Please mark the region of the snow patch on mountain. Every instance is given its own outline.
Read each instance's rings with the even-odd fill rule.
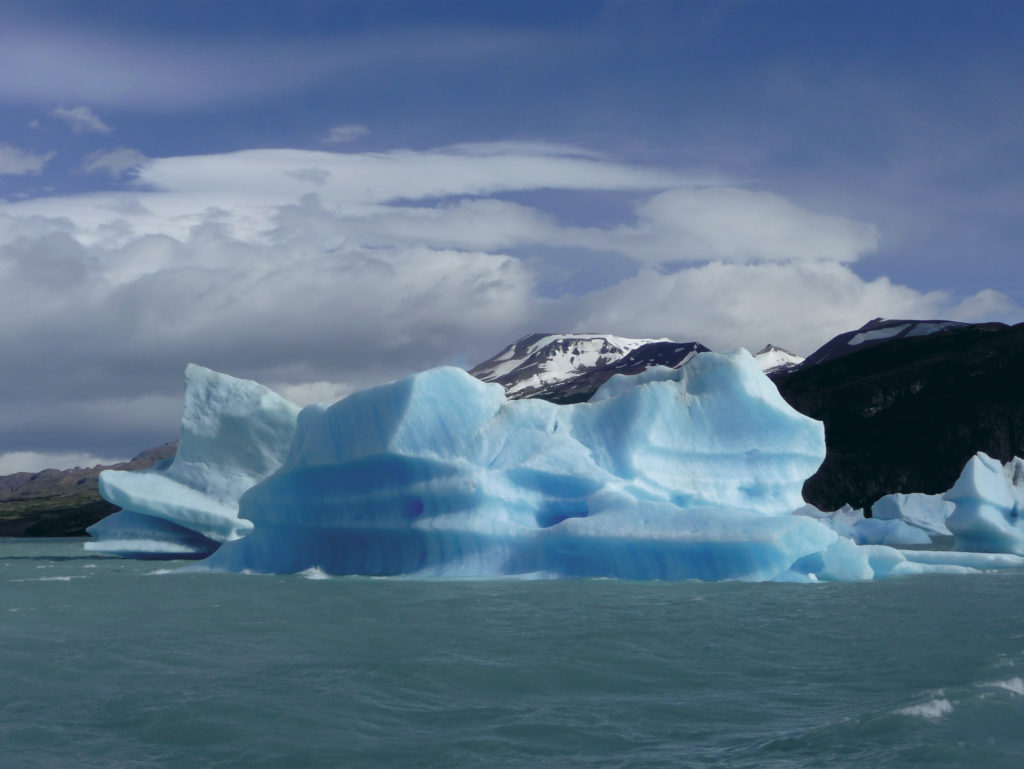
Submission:
[[[945,320],[924,320],[875,318],[865,324],[858,329],[838,335],[807,357],[802,367],[813,366],[879,344],[902,338],[925,336],[941,332],[952,328],[970,325],[965,323]]]
[[[652,342],[669,342],[669,339],[636,339],[600,334],[556,334],[536,333],[525,336],[507,347],[495,356],[474,367],[469,373],[482,381],[499,383],[504,387],[508,397],[515,398],[527,397],[548,385],[566,381],[586,372],[612,364],[636,349]]]
[[[801,364],[805,359],[783,348],[769,344],[754,355],[754,359],[765,373],[792,368]]]

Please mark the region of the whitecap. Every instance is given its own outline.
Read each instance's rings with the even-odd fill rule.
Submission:
[[[1024,696],[1024,680],[1020,677],[1015,677],[1006,680],[989,682],[979,685],[988,688],[996,688],[1003,689],[1018,695]]]
[[[896,710],[898,714],[929,719],[938,719],[952,712],[954,708],[947,698],[937,698],[925,703]]]

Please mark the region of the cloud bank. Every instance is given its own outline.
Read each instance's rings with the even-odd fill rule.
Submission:
[[[586,152],[553,145],[502,142],[417,152],[333,153],[281,149],[146,160],[126,149],[93,158],[91,170],[138,170],[123,190],[0,204],[0,317],[7,370],[18,372],[0,384],[0,444],[18,451],[70,451],[120,457],[174,437],[182,372],[188,360],[262,381],[299,400],[328,399],[374,382],[445,362],[472,365],[529,330],[592,331],[701,341],[717,349],[777,343],[803,353],[875,316],[1021,318],[1020,308],[994,289],[964,298],[857,276],[855,261],[876,249],[880,236],[873,226],[830,211],[817,211],[768,190],[746,189],[683,172],[623,164]],[[634,266],[628,277],[610,275],[597,290],[549,298],[531,265],[546,248],[573,249],[575,270],[594,279],[598,254],[611,252]],[[571,226],[528,194],[540,190],[622,193],[627,223],[604,228]]]

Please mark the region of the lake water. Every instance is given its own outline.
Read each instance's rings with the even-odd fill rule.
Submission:
[[[325,767],[980,767],[1024,766],[1024,572],[917,577],[847,584],[639,583],[591,580],[428,581],[166,573],[177,564],[117,560],[85,554],[80,540],[0,540],[0,765],[23,769],[224,767],[310,769]]]

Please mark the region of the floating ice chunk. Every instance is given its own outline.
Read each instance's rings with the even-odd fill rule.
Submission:
[[[90,527],[88,531],[94,540],[85,543],[85,549],[115,555],[137,558],[197,558],[204,557],[215,550],[221,543],[193,530],[165,519],[128,510],[122,510],[108,516]]]
[[[791,409],[745,350],[728,355],[702,354],[678,369],[651,370],[638,377],[613,377],[589,403],[561,407],[542,401],[507,401],[499,385],[482,383],[458,369],[442,368],[357,393],[327,408],[304,409],[285,466],[242,496],[240,513],[256,525],[251,535],[223,545],[205,565],[235,571],[300,572],[317,566],[326,573],[488,576],[537,572],[560,576],[607,576],[640,579],[784,579],[799,558],[830,549],[838,536],[815,520],[788,514],[801,503],[800,486],[824,458],[823,426]],[[843,545],[823,565],[823,572],[864,577],[861,561],[851,568]]]
[[[833,512],[823,512],[810,505],[797,509],[793,514],[815,518],[831,528],[839,535],[861,545],[887,545],[895,547],[925,545],[930,544],[931,540],[927,533],[921,529],[899,520],[882,520],[874,518],[865,518],[862,510],[852,508],[848,504]]]
[[[852,539],[859,544],[866,544],[886,545],[897,547],[924,545],[931,544],[931,539],[925,531],[899,520],[883,520],[875,518],[868,518],[857,522],[852,528]]]
[[[1009,553],[1024,555],[1024,528],[1020,524],[1020,516],[1024,508],[1024,460],[1016,457],[1005,465],[981,452],[969,460],[954,486],[943,497],[956,506],[947,519],[947,526],[955,537],[957,550],[995,553]]]
[[[881,497],[872,507],[872,514],[875,519],[898,521],[902,521],[937,536],[952,536],[946,524],[946,520],[954,508],[954,504],[946,499],[940,494],[933,495],[917,493],[906,494],[896,493]]]
[[[294,433],[299,408],[256,382],[238,379],[190,364],[186,371],[185,405],[177,454],[171,461],[142,472],[104,471],[98,480],[101,496],[124,509],[100,521],[88,530],[95,540],[85,543],[86,550],[144,557],[202,557],[213,551],[220,543],[243,535],[253,528],[251,522],[238,517],[238,499],[244,491],[282,465]]]

